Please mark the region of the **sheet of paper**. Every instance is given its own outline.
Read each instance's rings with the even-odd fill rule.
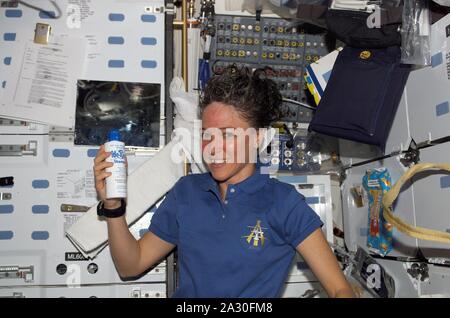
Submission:
[[[1,115],[63,127],[73,127],[74,123],[76,104],[76,84],[84,64],[84,43],[83,39],[66,36],[53,37],[48,45],[36,44],[30,41],[25,45],[20,73],[13,97],[13,104],[3,109]]]

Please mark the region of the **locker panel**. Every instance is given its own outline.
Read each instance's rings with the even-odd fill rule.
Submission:
[[[325,237],[329,242],[333,242],[332,206],[331,185],[330,176],[326,175],[295,175],[291,176],[279,174],[276,178],[283,182],[288,183],[294,186],[298,192],[302,194],[305,198],[306,203],[318,214],[324,224],[323,229]]]
[[[333,219],[332,208],[331,183],[330,176],[326,175],[280,175],[276,176],[280,181],[288,183],[294,186],[298,192],[305,196],[305,200],[310,207],[318,214],[324,224],[322,228],[324,234],[328,242],[333,243]],[[289,283],[295,283],[317,281],[317,280],[302,257],[297,253],[291,265],[286,281]]]
[[[449,104],[450,100],[450,71],[448,67],[450,60],[450,39],[446,33],[446,29],[450,23],[450,14],[438,21],[431,27],[431,45],[432,65],[411,72],[407,85],[407,97],[409,105],[409,115],[411,123],[410,129],[412,138],[417,142],[431,141],[437,139],[449,136],[450,114]]]
[[[48,136],[6,136],[9,141],[16,143],[24,142],[31,138],[40,137],[39,144],[47,143],[48,147],[38,151],[40,157],[30,162],[30,157],[0,157],[1,166],[0,173],[13,176],[15,184],[9,188],[1,188],[0,191],[10,193],[12,197],[9,201],[0,200],[0,266],[34,267],[33,280],[25,283],[26,285],[67,284],[73,279],[78,280],[85,284],[122,282],[116,271],[107,247],[92,261],[83,259],[76,249],[65,236],[65,229],[84,213],[80,212],[61,212],[61,204],[90,207],[97,202],[92,165],[97,149],[92,147],[78,147],[69,142],[48,142]],[[130,228],[137,239],[146,233],[154,208]],[[165,282],[165,267],[163,262],[139,280]],[[128,156],[129,170],[131,172],[151,157],[148,156]],[[8,279],[1,282],[7,285],[24,285],[24,279]]]
[[[387,168],[391,176],[392,184],[394,184],[400,177],[404,173],[405,169],[399,161],[397,157],[391,157],[384,160],[348,169],[346,178],[342,186],[343,213],[345,237],[345,242],[348,249],[352,251],[356,251],[358,245],[367,250],[368,216],[368,204],[366,191],[364,189],[364,206],[358,208],[351,190],[354,187],[362,186],[362,179],[368,169],[374,169],[383,167]],[[393,238],[393,249],[387,256],[416,256],[417,250],[417,240],[406,235],[398,231],[394,227]],[[413,197],[413,188],[409,187],[404,189],[401,195],[395,205],[394,213],[412,224],[415,224]]]
[[[415,212],[418,226],[434,229],[450,233],[450,212],[449,208],[450,202],[450,177],[449,173],[443,172],[425,172],[414,177],[414,198]],[[438,163],[449,162],[450,154],[450,143],[446,143],[423,149],[420,151],[421,162],[429,162]],[[431,242],[432,241],[419,240],[419,247],[426,258],[441,258],[450,260],[450,246],[447,244]]]

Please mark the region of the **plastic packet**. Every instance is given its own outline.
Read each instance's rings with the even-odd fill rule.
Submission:
[[[430,31],[431,27],[430,20],[430,14],[427,1],[419,0],[405,0],[404,3],[403,15],[401,31],[402,42],[401,53],[401,62],[405,64],[412,64],[424,66],[431,64],[430,37]]]
[[[368,195],[369,208],[368,223],[368,230],[367,245],[370,250],[382,256],[387,255],[392,249],[392,241],[393,229],[392,225],[385,220],[383,214],[383,208],[382,203],[383,195],[389,191],[391,187],[391,180],[389,172],[386,168],[381,168],[379,169],[367,170],[366,174],[363,178],[363,186]]]

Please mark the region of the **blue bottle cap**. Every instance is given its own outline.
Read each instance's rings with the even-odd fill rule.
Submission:
[[[111,130],[108,134],[108,141],[120,141],[121,138],[120,133],[118,130]]]

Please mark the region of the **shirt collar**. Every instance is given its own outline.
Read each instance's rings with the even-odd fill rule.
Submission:
[[[259,167],[257,167],[252,175],[242,181],[232,186],[238,190],[241,190],[247,193],[252,193],[256,192],[262,188],[270,178],[268,174],[262,174]],[[205,173],[205,180],[203,184],[203,189],[206,191],[213,190],[217,190],[217,182],[215,181],[210,173]]]

